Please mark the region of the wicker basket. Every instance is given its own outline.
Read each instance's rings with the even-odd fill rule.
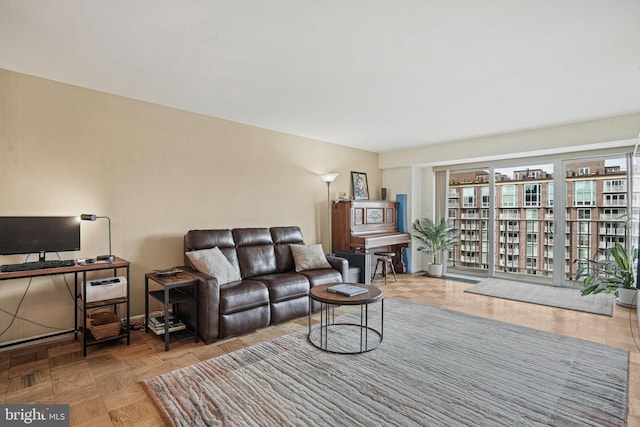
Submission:
[[[99,340],[117,336],[120,332],[121,327],[120,320],[113,312],[98,311],[89,314],[88,324],[89,322],[89,329],[96,340]]]

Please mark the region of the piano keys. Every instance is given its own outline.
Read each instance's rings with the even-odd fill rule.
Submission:
[[[337,201],[333,204],[332,215],[332,251],[347,251],[369,253],[380,251],[386,251],[395,252],[394,263],[397,272],[406,272],[401,251],[409,246],[411,234],[397,231],[397,202],[389,201]]]

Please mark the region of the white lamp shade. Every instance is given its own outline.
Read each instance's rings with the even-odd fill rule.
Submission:
[[[321,177],[324,182],[329,183],[333,182],[339,174],[337,173],[325,173],[327,174],[322,174]]]

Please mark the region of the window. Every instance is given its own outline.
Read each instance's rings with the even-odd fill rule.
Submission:
[[[489,188],[488,186],[485,186],[481,187],[482,207],[489,207]]]
[[[579,234],[578,237],[578,246],[583,247],[590,247],[590,235],[588,234]]]
[[[622,216],[626,215],[626,209],[616,208],[607,208],[603,209],[603,218],[600,219],[609,220],[623,220]]]
[[[541,184],[524,184],[524,206],[540,206],[541,202]]]
[[[502,215],[501,215],[503,219],[519,219],[520,215],[519,214],[519,210],[517,209],[504,209]]]
[[[502,207],[518,207],[518,193],[516,185],[508,184],[510,185],[502,185],[501,188],[502,203]]]
[[[604,194],[604,199],[603,201],[605,206],[626,206],[626,194]]]
[[[456,224],[461,231],[461,244],[456,250],[461,254],[460,247],[464,245],[464,260],[459,266],[488,269],[491,274],[497,272],[516,273],[520,275],[535,274],[545,277],[544,281],[556,284],[575,280],[579,253],[586,259],[602,259],[608,244],[624,240],[629,231],[624,228],[625,213],[630,211],[632,193],[637,199],[640,207],[640,191],[633,193],[629,169],[632,164],[629,154],[611,155],[601,157],[591,156],[584,158],[563,158],[556,156],[548,162],[510,165],[506,162],[474,170],[449,171],[449,185],[457,189],[457,196],[448,200],[461,200],[456,206],[450,205],[448,209],[456,209]],[[638,231],[635,227],[634,243],[638,241]],[[481,259],[490,261],[488,266],[480,263]],[[491,182],[480,177],[491,177]],[[611,239],[602,240],[606,235]]]
[[[595,205],[596,185],[595,181],[574,181],[574,206],[591,206]]]
[[[623,245],[625,244],[625,239],[624,237],[612,236],[604,236],[602,240],[602,242],[604,242],[607,249],[615,247],[616,243],[619,243]]]
[[[463,193],[463,207],[466,208],[475,208],[476,206],[476,188],[474,187],[464,187],[463,189],[462,187]]]
[[[627,191],[626,186],[626,180],[624,179],[618,179],[616,180],[606,180],[604,181],[603,192],[625,192]]]
[[[461,218],[466,219],[474,219],[478,217],[477,214],[476,209],[468,209],[462,214]]]
[[[580,248],[579,250],[578,248],[578,258],[581,260],[585,260],[590,259],[589,249],[584,248]],[[588,266],[588,261],[586,264],[587,268]]]
[[[590,224],[587,222],[579,222],[578,225],[578,233],[585,234],[586,234],[590,233]]]
[[[591,209],[577,209],[578,219],[583,219],[590,220],[591,218]]]

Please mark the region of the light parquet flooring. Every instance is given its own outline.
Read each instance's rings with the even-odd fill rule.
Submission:
[[[190,340],[172,344],[170,351],[165,352],[162,339],[140,331],[132,331],[130,345],[126,346],[122,340],[88,348],[88,357],[82,357],[81,344],[70,338],[0,352],[0,396],[3,403],[58,403],[70,405],[70,425],[75,426],[163,426],[164,424],[152,402],[148,399],[138,381],[179,368],[307,327],[307,318],[302,318],[239,337],[225,340],[208,345]],[[436,306],[619,347],[630,351],[629,391],[628,402],[628,426],[640,427],[640,353],[632,336],[632,331],[639,342],[636,311],[615,306],[613,317],[602,316],[493,298],[464,292],[471,284],[424,277],[417,275],[398,275],[397,283],[390,279],[386,286],[379,280],[373,283],[383,289],[386,298],[400,297]]]

